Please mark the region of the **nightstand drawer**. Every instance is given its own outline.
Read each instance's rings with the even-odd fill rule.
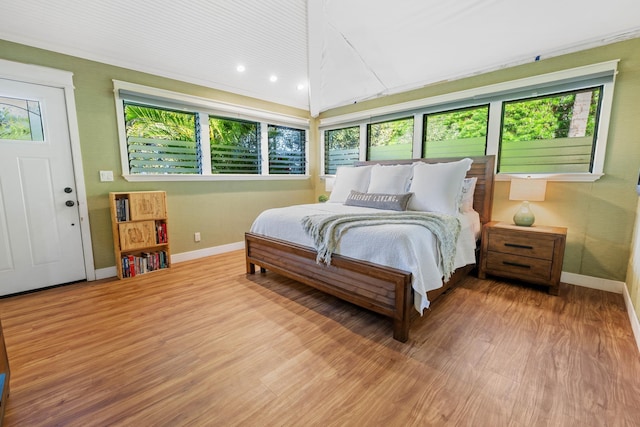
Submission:
[[[551,280],[552,261],[507,254],[489,252],[487,259],[486,269],[488,273],[495,273],[501,275],[520,279],[535,282],[540,280],[545,282]]]
[[[530,235],[518,235],[514,233],[504,233],[492,230],[489,234],[488,251],[532,257],[549,260],[553,259],[555,240],[543,238],[539,236],[534,237]]]
[[[498,222],[490,222],[483,226],[481,251],[478,277],[483,279],[489,274],[548,286],[551,294],[558,296],[566,238],[566,228],[562,227],[537,226],[533,227],[520,227],[510,224]]]

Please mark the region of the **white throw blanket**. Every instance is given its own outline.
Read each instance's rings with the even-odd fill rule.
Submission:
[[[445,282],[450,278],[455,268],[455,262],[457,243],[461,228],[460,220],[452,216],[430,212],[420,212],[390,213],[384,212],[372,214],[359,214],[307,215],[302,220],[303,228],[313,240],[317,251],[317,262],[324,262],[330,264],[332,254],[338,246],[343,233],[352,228],[388,224],[411,224],[420,226],[436,235],[440,255],[441,266]]]
[[[373,227],[355,227],[344,233],[337,248],[334,253],[344,256],[398,269],[412,273],[412,284],[415,291],[415,308],[420,313],[429,306],[427,292],[442,286],[443,275],[441,257],[436,236],[417,225],[396,223],[394,224],[383,224]],[[382,213],[397,214],[401,212],[359,207],[330,202],[324,203],[308,204],[269,209],[260,214],[251,227],[252,232],[284,240],[314,249],[314,241],[303,229],[302,218],[312,215],[359,214],[368,215]],[[462,227],[458,241],[455,264],[456,268],[475,263],[476,238],[479,232],[479,215],[475,212],[457,215]]]

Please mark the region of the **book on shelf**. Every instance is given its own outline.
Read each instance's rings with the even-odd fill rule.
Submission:
[[[156,223],[156,227],[157,237],[156,235],[157,243],[160,244],[166,243],[168,242],[167,229],[167,224],[164,222],[158,222]]]
[[[116,206],[116,213],[117,221],[120,222],[129,221],[130,217],[129,206],[129,202],[128,198],[121,198],[115,200]]]
[[[166,268],[168,267],[168,259],[166,251],[159,251],[157,252],[142,252],[139,256],[135,255],[124,255],[121,260],[123,277],[134,277],[137,275],[144,274],[153,271]]]

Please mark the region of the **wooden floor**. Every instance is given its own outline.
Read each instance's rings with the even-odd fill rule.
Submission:
[[[425,318],[416,319],[406,345],[391,339],[391,321],[271,273],[246,276],[243,252],[236,252],[178,264],[172,270],[124,281],[111,280],[76,284],[0,300],[0,309],[12,374],[4,426],[442,426],[637,426],[640,422],[640,360],[621,295],[562,284],[558,298],[537,289],[490,280],[466,279],[459,287],[442,297]]]

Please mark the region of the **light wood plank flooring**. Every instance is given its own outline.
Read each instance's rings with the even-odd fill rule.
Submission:
[[[0,300],[0,309],[12,373],[5,426],[379,426],[637,426],[640,422],[640,358],[620,295],[562,284],[558,298],[539,289],[471,277],[437,301],[426,317],[415,320],[406,345],[391,339],[391,321],[271,273],[246,276],[243,251],[239,251],[175,265],[173,269],[124,281],[110,280],[75,284]]]

